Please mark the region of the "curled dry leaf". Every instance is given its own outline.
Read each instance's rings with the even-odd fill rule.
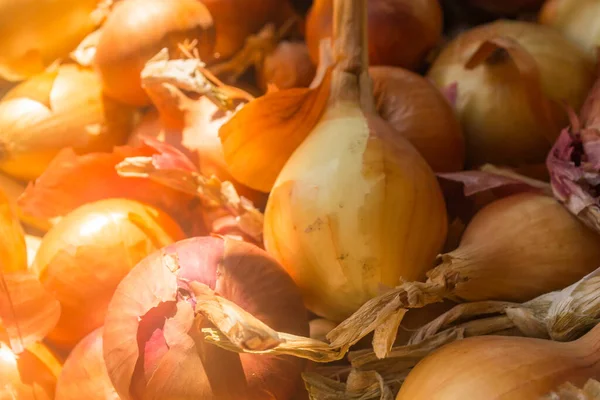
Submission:
[[[391,389],[386,384],[383,378],[375,371],[366,371],[352,370],[347,380],[345,383],[324,377],[318,374],[312,373],[308,373],[302,374],[311,399],[320,400],[366,400],[370,399],[385,400],[392,400],[395,398]]]

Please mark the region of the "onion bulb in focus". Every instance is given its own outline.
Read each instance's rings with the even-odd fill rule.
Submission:
[[[462,169],[465,157],[464,140],[461,127],[449,102],[436,87],[424,78],[414,73],[400,68],[388,67],[372,67],[368,70],[374,82],[374,94],[377,113],[416,148],[429,164],[435,172],[457,171]]]
[[[100,35],[95,57],[95,64],[101,76],[105,92],[110,96],[125,103],[135,105],[145,105],[151,102],[141,86],[140,74],[146,62],[165,47],[175,53],[180,43],[195,41],[200,57],[205,61],[212,59],[214,44],[214,31],[213,18],[204,4],[198,0],[124,0],[116,5],[104,24]]]
[[[61,366],[60,362],[50,350],[40,343],[36,343],[31,345],[23,352],[17,355],[13,353],[8,345],[0,341],[0,399],[7,399],[30,400],[50,400],[54,399],[56,382],[61,370]]]
[[[259,84],[263,89],[267,89],[269,85],[273,85],[279,89],[288,89],[298,87],[307,87],[311,84],[316,72],[316,68],[310,58],[306,44],[298,42],[282,41],[277,46],[270,54],[266,55],[258,75],[258,80]]]
[[[369,58],[371,65],[387,65],[415,69],[421,66],[427,54],[437,43],[441,39],[442,29],[442,12],[438,0],[369,0],[368,4]],[[319,60],[319,48],[321,40],[332,35],[333,8],[334,0],[315,0],[307,17],[306,34],[306,40],[311,57],[316,65]]]
[[[118,199],[107,199],[81,206],[66,216],[45,235],[36,256],[33,266],[46,290],[53,294],[61,304],[62,310],[59,322],[47,338],[59,348],[70,349],[86,335],[103,324],[106,308],[116,287],[124,276],[142,259],[152,252],[164,246],[184,237],[179,227],[168,215],[154,208],[132,200]]]
[[[94,30],[97,22],[93,13],[102,0],[0,0],[0,7],[0,77],[12,80],[20,80],[43,72],[45,68],[56,60],[67,56],[87,34]]]
[[[396,400],[461,400],[465,399],[476,400],[502,399],[519,400],[538,399],[567,381],[575,385],[582,385],[590,378],[600,379],[600,324],[576,341],[564,343],[540,339],[497,336],[486,336],[469,338],[449,344],[425,358],[411,371],[402,386]]]
[[[36,76],[18,85],[8,92],[0,103],[0,170],[19,179],[29,180],[38,178],[56,154],[65,147],[73,147],[77,152],[108,151],[115,145],[122,144],[130,132],[133,120],[133,110],[105,97],[102,92],[101,84],[96,74],[92,71],[73,64],[65,64]]]
[[[444,202],[435,175],[420,154],[388,124],[376,115],[371,83],[368,72],[366,32],[366,1],[336,0],[335,43],[335,58],[338,62],[331,73],[329,101],[316,125],[287,161],[273,186],[266,209],[264,230],[265,248],[279,260],[301,289],[307,307],[316,314],[333,321],[341,321],[358,309],[364,302],[377,295],[381,285],[396,286],[401,278],[408,280],[420,279],[431,266],[444,241],[447,227]]]
[[[201,300],[197,296],[197,288],[205,285],[223,298],[233,302],[277,331],[304,336],[308,336],[308,321],[301,297],[292,280],[268,254],[254,245],[233,239],[212,237],[196,237],[172,244],[142,260],[120,283],[109,305],[103,333],[104,358],[110,378],[120,396],[125,399],[142,400],[148,399],[209,400],[236,399],[261,400],[268,398],[290,400],[300,383],[305,360],[289,356],[276,356],[264,354],[240,354],[221,349],[205,340],[205,333],[200,329],[211,326],[203,314],[194,315]],[[222,311],[235,327],[241,315],[227,315],[228,309]]]
[[[597,49],[600,45],[600,1],[596,0],[549,0],[544,4],[539,17],[539,22],[557,29],[567,37],[585,49],[592,57],[596,58],[597,54]]]
[[[552,144],[568,120],[566,112],[560,103],[564,101],[575,110],[580,108],[593,82],[595,74],[594,65],[590,57],[556,31],[550,28],[524,22],[502,20],[471,29],[455,39],[443,50],[430,69],[428,76],[440,89],[457,84],[456,109],[464,130],[467,148],[467,160],[472,166],[488,163],[516,166],[543,162]]]
[[[119,400],[120,398],[116,392],[110,380],[103,357],[102,347],[102,328],[98,328],[92,332],[79,342],[71,352],[65,362],[61,373],[58,379],[56,387],[56,400],[78,400],[82,399],[91,400]]]

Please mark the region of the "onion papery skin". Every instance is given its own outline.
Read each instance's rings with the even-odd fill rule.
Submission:
[[[136,264],[150,253],[166,245],[185,237],[178,225],[164,212],[136,201],[123,199],[107,199],[83,205],[62,218],[44,237],[33,264],[33,268],[44,286],[61,304],[61,315],[57,326],[49,333],[48,338],[56,347],[63,349],[71,349],[84,337],[93,330],[103,325],[106,309],[113,293],[119,283]]]
[[[277,179],[269,198],[265,214],[264,240],[267,251],[276,257],[300,287],[309,311],[333,321],[341,321],[378,293],[382,284],[394,287],[401,277],[407,280],[420,279],[431,266],[436,253],[440,250],[446,235],[446,214],[439,186],[426,162],[408,142],[399,140],[397,132],[376,116],[366,116],[359,107],[347,101],[326,110],[319,123],[289,159]]]
[[[542,294],[561,289],[577,281],[597,268],[600,257],[600,237],[571,214],[553,197],[530,193],[522,193],[503,198],[488,205],[478,212],[468,225],[457,249],[439,257],[442,264],[428,274],[432,280],[444,274],[450,279],[458,277],[452,293],[465,301],[498,300],[520,302],[527,301]]]
[[[317,69],[310,58],[306,44],[298,42],[282,41],[277,46],[274,51],[266,56],[262,68],[262,73],[258,75],[258,80],[261,87],[266,90],[269,85],[273,85],[279,89],[287,89],[299,87],[307,87],[311,84]]]
[[[597,48],[600,44],[600,3],[596,0],[550,0],[545,2],[539,17],[539,22],[557,29],[567,37],[582,47],[593,57],[597,58]]]
[[[95,58],[95,65],[101,76],[105,92],[110,96],[124,103],[139,106],[150,104],[150,100],[141,86],[141,72],[145,64],[161,50],[167,47],[174,57],[178,52],[178,45],[188,41],[197,40],[196,48],[202,61],[209,61],[213,58],[214,42],[214,28],[212,16],[200,0],[124,0],[116,5],[104,24],[97,47]]]
[[[300,374],[304,367],[304,360],[286,356],[239,354],[226,351],[204,341],[204,337],[194,322],[194,297],[187,282],[197,282],[205,284],[221,296],[235,303],[277,331],[308,336],[308,319],[300,295],[292,280],[268,254],[254,245],[233,239],[214,237],[197,237],[184,240],[169,246],[149,256],[137,265],[118,287],[109,307],[104,328],[104,355],[109,375],[122,399],[195,399],[218,400],[242,398],[256,400],[271,398],[286,400],[292,397],[300,381]],[[240,389],[238,373],[243,373],[247,382],[247,389]],[[167,265],[165,257],[177,260],[177,266]]]
[[[50,400],[54,399],[54,395],[56,383],[61,367],[60,362],[51,351],[39,342],[30,346],[23,352],[16,356],[7,344],[0,342],[0,398],[5,399],[32,400]]]
[[[600,365],[598,357],[600,350],[599,332],[600,326],[596,327],[578,341],[563,343],[540,339],[497,336],[485,336],[464,339],[445,346],[420,362],[410,373],[401,388],[396,400],[460,400],[464,399],[481,400],[526,400],[540,398],[566,382],[581,386],[590,378],[600,379]]]
[[[95,27],[95,23],[92,14],[100,2],[99,0],[1,0],[0,4],[0,47],[2,51],[0,55],[0,76],[10,80],[21,80],[43,72],[45,68],[59,58],[66,57],[88,33],[92,32]]]
[[[59,151],[67,147],[72,147],[79,153],[87,153],[95,151],[110,151],[113,146],[124,143],[133,125],[134,110],[104,96],[99,78],[92,70],[72,64],[63,64],[58,69],[40,74],[16,86],[7,93],[0,103],[0,170],[14,177],[25,180],[32,180],[40,175]]]
[[[464,131],[467,149],[467,163],[472,166],[488,163],[511,166],[540,163],[544,161],[553,141],[568,122],[568,118],[561,103],[565,102],[574,109],[580,108],[594,80],[594,68],[592,60],[582,50],[551,28],[524,22],[503,20],[474,28],[460,35],[446,46],[432,66],[427,75],[440,89],[457,84],[456,111]],[[486,41],[498,39],[514,40],[535,62],[540,78],[525,80],[509,56],[495,62],[492,58],[470,70],[466,66],[471,57]],[[528,84],[541,90],[542,99],[550,102],[553,124],[551,129],[541,119],[540,113],[533,111]],[[541,106],[541,100],[535,104]]]
[[[545,0],[466,0],[470,3],[475,6],[492,13],[504,15],[509,14],[515,14],[519,12],[531,11],[537,9],[543,4]]]
[[[465,145],[461,127],[449,102],[436,87],[423,77],[404,69],[391,67],[380,66],[368,68],[373,81],[375,102],[378,114],[415,147],[430,165],[435,172],[449,172],[462,170],[465,159]]]
[[[98,328],[92,332],[78,343],[69,355],[64,364],[63,368],[56,385],[56,400],[77,400],[81,399],[94,400],[119,400],[120,398],[116,392],[110,380],[103,357],[102,344],[102,328]]]
[[[438,0],[370,0],[367,5],[368,12],[369,59],[371,65],[385,65],[416,69],[422,64],[427,54],[437,43],[441,39],[442,29],[442,12]],[[306,40],[312,60],[317,65],[319,60],[319,45],[320,41],[332,35],[333,8],[333,0],[315,0],[306,20]]]

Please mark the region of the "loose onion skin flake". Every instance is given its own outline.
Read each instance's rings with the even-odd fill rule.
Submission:
[[[254,245],[233,239],[213,237],[197,237],[178,242],[152,254],[138,264],[119,285],[109,306],[104,329],[104,357],[111,380],[122,399],[191,399],[223,400],[236,399],[290,399],[295,392],[304,366],[304,360],[287,356],[276,356],[241,354],[225,351],[205,341],[201,328],[211,326],[201,315],[194,316],[196,301],[194,286],[204,284],[221,296],[235,303],[274,329],[302,336],[308,336],[307,316],[298,290],[291,279],[269,255]]]
[[[66,216],[46,234],[37,253],[33,266],[45,288],[58,299],[62,307],[60,319],[54,330],[49,333],[48,339],[58,347],[69,349],[90,332],[103,324],[106,308],[117,285],[138,262],[154,251],[177,240],[184,238],[184,234],[179,227],[168,215],[154,208],[132,200],[120,199],[107,199],[82,206]]]

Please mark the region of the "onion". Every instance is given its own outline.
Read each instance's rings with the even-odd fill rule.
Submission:
[[[84,205],[67,215],[46,234],[36,256],[33,266],[45,288],[56,297],[61,304],[62,310],[59,322],[53,331],[49,333],[48,339],[58,347],[66,349],[72,348],[82,338],[96,328],[102,325],[107,306],[115,289],[123,277],[134,267],[136,263],[155,250],[184,237],[179,227],[169,216],[154,208],[131,200],[119,199],[108,199]]]
[[[17,86],[7,93],[0,103],[0,169],[8,174],[21,179],[35,179],[43,172],[53,158],[62,148],[71,147],[81,153],[110,150],[113,146],[124,142],[132,126],[133,111],[103,96],[99,80],[93,71],[71,64],[64,64],[56,69],[40,74]]]
[[[11,206],[18,216],[19,220],[28,228],[32,228],[40,232],[46,232],[51,227],[51,223],[47,220],[41,218],[37,218],[26,214],[18,204],[18,198],[25,192],[25,186],[23,183],[19,182],[4,174],[0,173],[0,189],[6,196]]]
[[[516,166],[543,162],[553,142],[569,120],[560,102],[565,102],[575,110],[580,107],[594,79],[594,68],[590,58],[556,31],[539,25],[515,21],[499,21],[478,27],[460,35],[443,50],[427,74],[441,89],[457,83],[457,95],[456,108],[465,133],[467,148],[467,161],[473,165],[492,163]]]
[[[141,87],[140,75],[145,63],[161,49],[167,47],[172,51],[177,50],[178,44],[188,41],[196,40],[196,48],[203,59],[211,59],[214,43],[214,30],[213,19],[206,6],[200,0],[124,0],[116,5],[103,26],[96,50],[95,64],[101,75],[104,89],[109,96],[126,103],[136,105],[145,105],[149,103],[149,99]]]
[[[388,65],[414,69],[418,68],[423,62],[427,54],[437,43],[441,39],[442,27],[442,13],[438,0],[371,0],[368,4],[369,48],[369,58],[371,65]],[[319,59],[319,45],[321,40],[332,35],[333,8],[334,0],[315,0],[307,18],[306,39],[311,57],[316,64]]]
[[[305,43],[285,41],[281,41],[271,54],[266,55],[260,72],[258,76],[259,85],[265,90],[269,85],[273,85],[279,89],[287,89],[297,87],[308,87],[311,83],[315,75],[316,69],[309,56],[308,49]]]
[[[34,261],[42,241],[42,238],[37,236],[31,235],[25,235],[25,239],[27,254],[27,260],[28,266],[32,265]]]
[[[104,329],[104,357],[110,378],[122,399],[257,399],[274,398],[284,400],[292,397],[299,381],[304,364],[303,360],[286,356],[239,354],[223,350],[205,341],[201,328],[206,327],[208,323],[201,314],[195,317],[193,310],[202,304],[195,289],[204,284],[224,298],[235,303],[273,328],[297,335],[307,336],[308,332],[307,316],[297,289],[277,263],[258,247],[241,241],[211,237],[197,237],[173,244],[149,256],[138,264],[119,285],[109,306]],[[238,312],[225,322],[235,331],[241,317]]]
[[[596,0],[547,0],[540,13],[539,19],[540,23],[553,27],[557,29],[566,36],[584,48],[591,56],[595,58],[597,54],[597,48],[600,44],[600,24],[598,23],[600,14],[600,3]]]
[[[471,4],[489,12],[499,14],[515,14],[519,12],[534,10],[542,5],[545,0],[466,0]]]
[[[5,343],[0,342],[0,398],[5,399],[34,400],[53,400],[56,382],[61,368],[61,364],[53,354],[42,344],[34,344],[30,346],[22,353],[18,355],[14,354]]]
[[[120,398],[116,392],[110,380],[103,357],[102,346],[102,328],[98,328],[92,332],[77,344],[65,362],[61,373],[58,379],[56,387],[56,400],[77,400],[81,399],[94,400],[119,400]]]
[[[374,96],[378,114],[405,138],[411,142],[436,172],[445,172],[461,170],[463,166],[465,157],[464,140],[461,127],[450,104],[437,89],[429,81],[414,73],[400,68],[386,67],[372,67],[368,70],[372,77],[374,85]]]
[[[2,51],[0,55],[0,77],[12,80],[20,80],[42,72],[49,65],[59,58],[64,57],[89,33],[94,29],[97,22],[93,12],[98,6],[101,0],[1,0],[0,5],[0,47]]]
[[[600,341],[600,324],[578,341],[562,343],[539,339],[495,336],[469,338],[448,345],[424,359],[413,369],[406,379],[396,399],[404,400],[438,399],[443,400],[465,399],[480,400],[497,399],[526,400],[539,398],[566,381],[576,385],[582,385],[590,378],[600,379],[599,345]]]
[[[380,285],[395,286],[401,278],[409,280],[419,279],[431,265],[444,240],[446,232],[446,216],[443,199],[435,177],[426,162],[410,144],[401,138],[393,128],[375,114],[371,82],[367,71],[366,26],[366,1],[336,0],[336,19],[335,48],[337,63],[332,72],[329,102],[318,122],[285,164],[274,185],[267,204],[264,230],[265,248],[279,260],[301,289],[307,307],[315,314],[338,322],[358,309],[364,302],[377,295]],[[281,90],[280,96],[292,96]]]

